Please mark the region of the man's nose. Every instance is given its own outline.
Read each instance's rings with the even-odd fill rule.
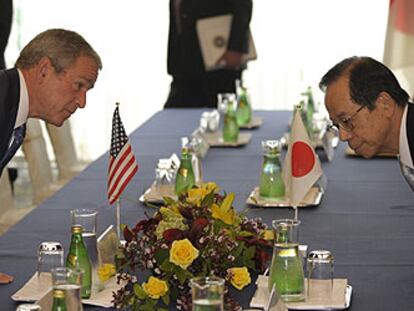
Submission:
[[[347,131],[340,127],[339,128],[339,137],[341,141],[348,141],[352,136],[352,131]]]
[[[84,108],[86,105],[86,92],[81,92],[78,96],[77,104],[79,108]]]

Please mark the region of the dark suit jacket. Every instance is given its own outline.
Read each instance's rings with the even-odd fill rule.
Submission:
[[[414,163],[414,103],[408,103],[408,107],[406,123],[407,136],[410,153],[411,157]]]
[[[0,0],[0,69],[4,69],[5,67],[4,54],[8,41],[11,30],[12,18],[12,0]]]
[[[198,19],[226,14],[233,14],[233,19],[230,36],[227,49],[244,53],[248,52],[248,32],[252,11],[252,0],[182,0],[180,13],[181,19],[181,34],[179,35],[176,27],[175,0],[170,0],[170,19],[168,49],[168,73],[174,76],[182,76],[186,77],[200,75],[205,72],[204,65],[196,31],[196,22]]]
[[[2,159],[6,152],[8,148],[11,137],[12,137],[18,109],[20,93],[20,83],[18,74],[17,69],[11,69],[9,70],[0,70],[0,159]],[[0,166],[0,177],[3,168]]]

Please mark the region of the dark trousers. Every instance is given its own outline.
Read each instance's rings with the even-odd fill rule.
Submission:
[[[195,108],[200,107],[213,108],[217,108],[217,93],[235,93],[235,80],[241,78],[241,71],[227,70],[218,70],[202,74],[204,75],[189,77],[184,77],[174,76],[170,88],[170,92],[166,103],[165,103],[164,108]]]

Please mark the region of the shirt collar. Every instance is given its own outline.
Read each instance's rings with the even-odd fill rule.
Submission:
[[[414,169],[413,160],[411,157],[408,141],[407,133],[407,129],[406,125],[407,119],[408,105],[410,105],[410,103],[409,103],[405,106],[403,116],[401,120],[400,132],[399,143],[399,156],[400,162]]]
[[[29,111],[29,100],[27,88],[24,77],[22,73],[18,68],[17,70],[19,75],[20,87],[20,93],[19,106],[15,124],[14,128],[16,128],[27,122]]]

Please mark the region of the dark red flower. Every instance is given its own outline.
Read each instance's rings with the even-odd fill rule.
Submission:
[[[136,237],[135,233],[128,228],[128,226],[125,226],[124,231],[123,229],[123,234],[126,241],[127,242],[129,243],[130,242],[134,239],[136,239]]]
[[[185,235],[183,231],[178,229],[167,229],[169,230],[164,231],[163,236],[168,242],[172,242],[176,240],[180,240],[185,238]]]

